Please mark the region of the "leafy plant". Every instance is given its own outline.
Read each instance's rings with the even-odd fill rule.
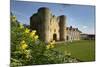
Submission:
[[[55,48],[54,43],[55,45],[55,41],[49,42],[51,43],[46,44],[43,42],[39,40],[39,36],[36,34],[36,30],[32,30],[32,31],[29,29],[23,26],[23,24],[19,23],[16,18],[16,16],[12,15],[11,16],[11,67],[20,66],[30,65],[45,64],[59,63],[70,62],[68,61],[69,59],[69,55],[61,53],[58,53],[60,52],[54,50],[53,48]]]

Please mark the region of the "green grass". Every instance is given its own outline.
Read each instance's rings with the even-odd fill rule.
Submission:
[[[75,41],[71,43],[70,42],[57,44],[55,49],[61,52],[65,52],[66,51],[71,53],[71,56],[76,58],[80,60],[81,61],[95,61],[95,41],[93,40],[82,40],[80,41]]]

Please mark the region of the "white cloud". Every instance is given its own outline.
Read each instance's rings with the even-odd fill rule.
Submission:
[[[87,29],[87,26],[84,26],[81,28],[86,29]]]

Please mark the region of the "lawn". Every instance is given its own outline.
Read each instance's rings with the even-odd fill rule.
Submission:
[[[79,59],[79,60],[84,62],[85,61],[94,61],[95,59],[95,41],[93,40],[83,40],[79,41],[75,41],[71,43],[70,42],[64,43],[62,43],[56,44],[56,48],[55,49],[61,52],[66,52],[66,51],[71,53],[71,57],[75,57],[75,58]]]

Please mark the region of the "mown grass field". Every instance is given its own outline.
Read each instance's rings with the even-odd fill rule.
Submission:
[[[62,43],[56,44],[56,48],[55,49],[61,52],[66,52],[66,51],[71,53],[71,56],[76,58],[80,60],[81,61],[85,62],[86,61],[95,61],[95,41],[93,40],[82,40],[80,41],[75,41],[71,43],[72,42]]]

